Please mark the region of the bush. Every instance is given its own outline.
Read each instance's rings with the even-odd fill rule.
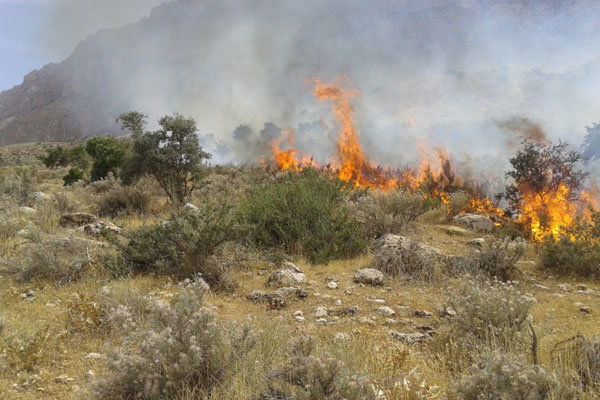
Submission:
[[[521,293],[512,282],[487,281],[481,282],[469,281],[451,298],[450,302],[458,314],[453,320],[455,327],[454,332],[464,339],[468,340],[472,339],[476,342],[487,341],[497,344],[504,348],[510,348],[515,345],[519,345],[528,326],[527,321],[530,311],[535,302],[533,299]]]
[[[344,206],[345,194],[348,190],[345,183],[334,177],[310,168],[297,172],[290,172],[269,183],[254,188],[241,207],[240,218],[242,223],[251,225],[251,240],[259,246],[272,249],[281,249],[291,254],[304,255],[311,263],[322,263],[334,259],[354,256],[364,251],[367,245],[362,237],[360,224]]]
[[[423,197],[422,195],[401,190],[395,190],[387,192],[376,191],[361,197],[351,206],[353,213],[360,222],[362,226],[365,237],[369,239],[377,238],[387,233],[399,233],[406,224],[416,218],[424,212]]]
[[[477,275],[484,275],[485,277],[494,278],[504,281],[513,280],[519,277],[519,271],[515,264],[522,256],[525,250],[524,245],[511,243],[507,238],[504,240],[494,240],[490,237],[485,242],[482,248],[474,251],[466,257],[464,267],[469,273]]]
[[[457,215],[467,207],[469,203],[470,199],[468,194],[462,191],[458,191],[450,194],[448,198],[447,209],[447,219],[450,220]]]
[[[104,194],[97,199],[97,204],[100,216],[109,216],[113,217],[122,214],[135,214],[133,213],[143,214],[147,212],[149,208],[151,200],[151,196],[145,191],[136,187],[123,187],[117,186]]]
[[[83,145],[79,145],[68,148],[65,148],[61,146],[47,150],[47,154],[39,158],[47,168],[68,167],[68,166],[75,167],[84,170],[88,168],[89,164],[89,156]]]
[[[90,173],[91,180],[94,181],[106,178],[110,172],[117,177],[119,169],[124,162],[127,150],[126,143],[111,137],[98,137],[88,140],[86,143],[85,151],[94,159]]]
[[[355,400],[377,399],[375,393],[364,376],[356,374],[350,374],[344,370],[344,363],[328,354],[318,357],[313,354],[315,350],[315,340],[313,336],[304,335],[299,337],[292,342],[286,359],[287,364],[269,374],[268,389],[261,395],[260,400],[288,399],[293,400]]]
[[[401,236],[391,235],[387,235],[375,241],[374,251],[375,259],[372,267],[392,276],[401,276],[413,279],[430,280],[436,277],[437,267],[443,267],[446,259],[438,250]]]
[[[72,185],[77,182],[83,180],[85,175],[84,171],[78,168],[74,167],[74,168],[69,169],[68,174],[63,177],[64,186],[68,186]]]
[[[574,398],[574,394],[560,388],[557,378],[540,367],[529,365],[517,357],[505,354],[492,353],[485,356],[478,364],[473,366],[469,370],[457,384],[455,388],[458,399],[467,400],[497,400],[502,399],[527,400],[564,399]]]
[[[144,327],[140,325],[142,321],[136,320],[126,306],[113,310],[119,320],[130,321],[121,325],[129,335],[131,344],[122,346],[115,351],[109,362],[109,369],[113,372],[95,384],[92,390],[98,399],[171,399],[184,394],[193,394],[195,398],[207,398],[213,389],[227,384],[237,363],[244,358],[255,342],[247,329],[239,333],[222,327],[211,313],[202,303],[207,287],[200,279],[186,287],[173,301],[172,305],[154,300],[145,316],[147,323]]]
[[[0,198],[3,200],[11,200],[18,205],[21,206],[31,203],[31,197],[35,189],[38,182],[38,178],[35,174],[33,169],[20,167],[0,171]]]
[[[188,277],[195,273],[201,273],[204,279],[215,289],[231,290],[233,285],[228,269],[211,259],[218,247],[226,241],[235,239],[235,233],[232,208],[228,204],[204,202],[197,212],[184,210],[179,214],[173,215],[166,221],[151,227],[143,227],[129,234],[129,241],[123,250],[123,258],[134,272],[150,272],[162,275],[175,275],[179,277]]]
[[[580,389],[599,395],[600,395],[600,337],[596,335],[590,339],[587,338],[582,335],[578,335],[558,344],[554,350],[555,356],[555,361],[561,369],[574,372],[575,378],[575,382]]]

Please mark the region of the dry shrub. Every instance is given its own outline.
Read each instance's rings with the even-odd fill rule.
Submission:
[[[528,322],[528,317],[531,309],[535,303],[534,299],[522,293],[513,282],[485,281],[481,282],[469,280],[449,300],[457,315],[453,320],[454,327],[453,331],[460,339],[477,345],[478,343],[491,344],[507,349],[520,347],[524,343]]]
[[[387,235],[378,239],[375,243],[374,251],[375,257],[373,268],[378,269],[383,272],[392,276],[400,276],[411,279],[426,280],[431,280],[435,277],[439,267],[443,267],[446,258],[436,249],[404,237],[393,235]]]
[[[187,286],[170,304],[154,300],[149,302],[144,324],[125,306],[115,309],[111,318],[120,321],[120,326],[128,336],[129,344],[124,344],[115,351],[109,361],[110,374],[94,384],[92,391],[98,399],[172,399],[184,394],[193,394],[195,398],[207,398],[214,389],[227,384],[237,363],[246,356],[255,341],[247,329],[239,331],[227,329],[218,323],[214,316],[203,304],[204,296],[208,286],[201,279]]]
[[[512,280],[520,278],[520,273],[515,263],[521,258],[525,250],[524,244],[516,243],[511,243],[509,239],[499,240],[495,240],[489,236],[481,249],[477,249],[471,252],[469,256],[462,260],[462,268],[469,273],[478,276],[483,276],[489,278],[493,278],[504,281]]]
[[[582,335],[577,335],[556,345],[553,354],[553,360],[556,365],[569,376],[566,377],[572,381],[583,391],[599,396],[600,394],[600,335],[596,335],[589,339]]]
[[[34,372],[40,363],[46,358],[49,348],[48,343],[51,337],[48,326],[32,332],[26,332],[20,331],[9,336],[4,336],[0,337],[0,372],[12,371],[10,372],[21,371]]]
[[[27,167],[15,167],[13,168],[4,168],[0,169],[0,197],[4,200],[9,199],[11,200],[20,206],[30,205],[32,200],[32,195],[36,187],[39,182],[39,178],[36,174],[33,168]]]
[[[301,400],[357,400],[376,399],[376,395],[372,387],[364,376],[357,374],[352,374],[345,370],[344,362],[328,354],[320,356],[314,355],[317,340],[311,335],[304,335],[295,339],[291,344],[286,360],[286,364],[272,372],[268,378],[268,389],[260,396],[260,400],[274,400],[278,399]]]
[[[451,193],[448,198],[447,209],[447,219],[450,220],[457,215],[467,207],[469,203],[470,199],[468,194],[462,191]]]
[[[96,202],[100,215],[113,217],[125,214],[143,214],[147,213],[151,202],[151,197],[144,189],[137,187],[127,187],[117,186],[105,192],[98,198]]]
[[[399,233],[407,223],[415,219],[424,212],[423,195],[402,190],[393,190],[387,192],[379,191],[375,191],[359,198],[355,203],[351,203],[351,209],[361,224],[365,236],[369,239],[377,238],[387,233]]]
[[[556,377],[552,374],[547,372],[541,367],[528,364],[517,356],[501,353],[488,353],[478,363],[469,369],[455,386],[456,398],[464,400],[491,400],[510,399],[519,400],[574,399],[574,393],[567,388],[561,387]]]

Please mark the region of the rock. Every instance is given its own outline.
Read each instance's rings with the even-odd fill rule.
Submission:
[[[452,220],[454,222],[464,226],[477,232],[485,232],[487,233],[492,232],[495,226],[494,222],[488,217],[484,215],[480,214],[472,213],[467,213],[463,214],[460,214],[454,217]]]
[[[56,377],[55,378],[55,382],[61,384],[65,384],[73,382],[74,380],[73,378],[69,377],[65,374],[62,374]]]
[[[386,303],[385,299],[375,298],[377,299],[368,299],[368,301],[375,303],[381,304],[385,304]]]
[[[384,280],[384,276],[382,272],[378,270],[370,268],[365,268],[358,270],[353,279],[354,283],[359,283],[366,284],[374,286],[378,286],[382,285]]]
[[[444,309],[444,313],[446,316],[453,317],[457,316],[457,312],[451,307],[447,307]]]
[[[305,320],[305,317],[301,316],[295,316],[295,318],[296,320],[301,322]]]
[[[430,317],[433,315],[429,312],[424,310],[415,310],[413,314],[418,317]]]
[[[390,325],[397,325],[398,323],[395,319],[391,318],[388,318],[385,320],[385,324]]]
[[[382,315],[386,317],[390,317],[395,315],[396,313],[392,308],[385,306],[381,306],[376,309],[377,312]]]
[[[266,293],[258,290],[254,290],[247,296],[251,301],[267,303],[270,309],[281,309],[285,308],[286,304],[285,297],[279,294],[275,293]]]
[[[351,306],[353,307],[349,307],[343,308],[334,312],[335,315],[342,317],[349,316],[353,316],[357,313],[359,309],[358,306]]]
[[[21,294],[21,297],[24,301],[29,302],[33,301],[35,298],[35,293],[33,290],[29,290]]]
[[[282,287],[275,290],[274,294],[277,295],[281,296],[287,299],[297,298],[298,299],[302,299],[308,297],[308,292],[305,290],[301,288],[293,287]]]
[[[391,331],[390,336],[395,339],[408,344],[417,343],[424,341],[426,337],[426,335],[422,333],[404,333],[395,331]]]
[[[585,292],[589,290],[588,289],[587,285],[580,283],[576,287],[578,291],[581,291]]]
[[[182,209],[184,212],[193,213],[200,213],[200,212],[199,208],[194,205],[190,203],[186,203],[183,207]]]
[[[341,306],[343,304],[342,300],[339,299],[335,301],[335,305],[337,306]]]
[[[566,284],[561,284],[557,285],[558,289],[564,292],[568,292],[569,290],[569,286]]]
[[[296,316],[302,316],[303,314],[304,313],[300,310],[296,310],[293,315]]]
[[[58,224],[62,227],[80,227],[97,222],[99,219],[95,216],[91,214],[87,213],[69,213],[61,216]]]
[[[327,287],[330,289],[336,289],[338,288],[338,284],[334,281],[331,281],[327,283]]]
[[[559,298],[563,298],[566,296],[563,294],[559,293],[555,293],[551,295],[552,297]]]
[[[582,307],[583,305],[584,304],[580,302],[576,302],[573,304],[577,307]]]
[[[580,312],[584,313],[585,314],[592,314],[592,308],[588,306],[584,306],[580,307]]]
[[[328,315],[328,311],[326,307],[320,306],[313,310],[312,313],[315,317],[316,318],[320,318],[324,317]]]
[[[38,192],[40,191],[36,192],[31,193],[31,197],[34,201],[39,202],[50,201],[52,198],[53,197],[43,192]]]
[[[485,239],[483,238],[475,238],[466,243],[471,246],[482,247],[485,243]]]
[[[348,333],[341,332],[337,332],[334,336],[334,341],[339,342],[346,342],[350,340],[350,335],[346,334]]]
[[[92,352],[90,353],[88,353],[85,357],[86,360],[94,360],[99,359],[103,356],[101,354]]]
[[[454,235],[461,236],[470,235],[471,233],[470,231],[463,228],[451,225],[442,225],[438,226],[438,228],[445,233],[450,235]]]
[[[314,322],[318,323],[325,324],[328,322],[327,319],[323,318],[319,318]]]
[[[380,238],[375,242],[373,252],[375,257],[374,264],[379,270],[394,274],[405,272],[410,273],[420,273],[416,268],[422,267],[433,268],[433,266],[443,263],[446,258],[438,249],[415,241],[402,236],[390,234],[386,234]]]
[[[25,206],[23,206],[19,208],[19,211],[23,214],[29,215],[33,215],[37,213],[37,210],[33,208]]]
[[[93,370],[88,370],[86,373],[86,378],[90,379],[90,380],[95,378],[95,374]]]
[[[531,285],[535,288],[541,290],[547,291],[551,290],[547,287],[540,284],[533,284],[535,285]]]
[[[287,287],[299,285],[306,281],[306,276],[298,267],[291,263],[288,262],[284,264],[288,268],[275,271],[268,277],[267,285],[273,287]]]
[[[109,232],[115,234],[119,234],[123,231],[118,227],[113,224],[104,222],[99,220],[92,223],[84,225],[83,228],[84,233],[88,234],[92,236],[100,236],[104,232]]]

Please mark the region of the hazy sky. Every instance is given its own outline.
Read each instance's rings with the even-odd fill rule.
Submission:
[[[166,0],[0,0],[0,91],[9,89],[22,82],[23,76],[33,70],[38,69],[50,62],[60,62],[69,55],[77,43],[90,34],[104,28],[117,28],[127,23],[134,22],[147,15],[152,7]],[[103,7],[92,7],[94,3],[101,3]]]

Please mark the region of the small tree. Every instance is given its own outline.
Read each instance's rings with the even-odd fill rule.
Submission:
[[[112,137],[96,137],[87,141],[85,149],[88,154],[94,159],[90,175],[92,181],[103,179],[110,173],[117,175],[119,169],[125,160],[126,150],[125,144]]]
[[[524,141],[521,148],[514,157],[509,160],[513,170],[507,171],[506,176],[513,181],[507,185],[504,196],[509,202],[512,211],[520,211],[524,193],[535,193],[543,205],[548,199],[554,197],[562,185],[569,189],[568,195],[570,200],[576,200],[578,192],[584,180],[588,174],[579,168],[583,160],[583,156],[580,152],[570,149],[568,144],[561,142],[554,144],[550,142],[542,144]]]
[[[145,122],[145,116],[137,111],[120,115],[117,121],[121,122],[124,129],[129,129],[133,134],[133,144],[132,153],[123,170],[123,182],[128,183],[133,182],[143,175],[150,175],[155,178],[170,200],[183,203],[185,198],[195,189],[202,180],[205,174],[203,166],[203,160],[210,159],[211,154],[204,152],[198,142],[196,134],[197,129],[195,121],[191,118],[186,118],[178,114],[161,118],[158,124],[163,128],[153,132],[144,132]]]

